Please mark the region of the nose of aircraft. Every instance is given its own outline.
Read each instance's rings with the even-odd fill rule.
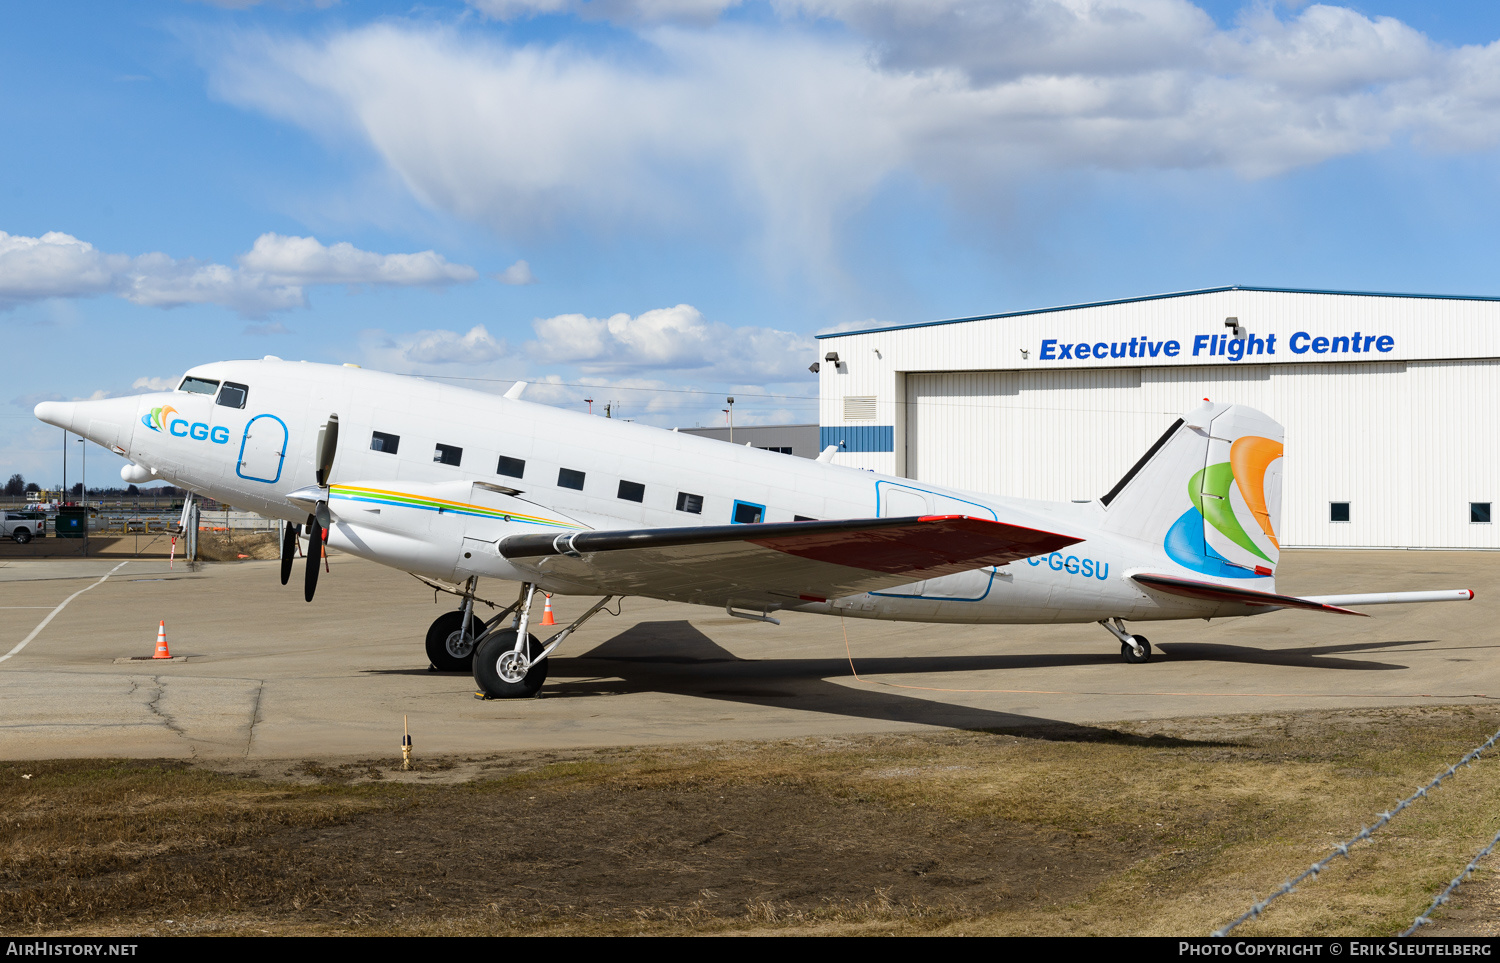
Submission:
[[[34,415],[41,421],[89,439],[104,447],[123,453],[130,449],[136,421],[139,416],[139,406],[145,396],[66,402],[59,401],[43,402],[35,406]]]
[[[76,431],[74,424],[77,414],[78,404],[73,402],[62,402],[50,401],[37,404],[34,409],[34,414],[36,418],[48,424],[72,431]]]

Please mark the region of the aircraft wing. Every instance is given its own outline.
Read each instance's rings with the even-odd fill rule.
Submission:
[[[1142,573],[1131,575],[1133,580],[1149,588],[1175,595],[1191,598],[1279,608],[1297,608],[1368,617],[1361,613],[1316,599],[1281,595],[1221,584]]]
[[[1082,540],[1071,536],[961,515],[952,515],[624,530],[584,531],[511,535],[500,542],[501,556],[542,576],[597,594],[640,595],[698,603],[771,606],[826,600],[1046,554]]]

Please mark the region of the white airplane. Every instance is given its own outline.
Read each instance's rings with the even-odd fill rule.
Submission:
[[[1206,403],[1178,420],[1106,496],[1090,503],[1026,501],[958,490],[832,465],[832,448],[813,461],[522,401],[520,382],[502,397],[411,377],[269,358],[193,367],[175,390],[106,400],[39,403],[35,417],[87,438],[131,460],[121,477],[136,484],[155,478],[288,522],[281,581],[288,581],[302,525],[308,528],[304,598],[312,600],[326,544],[417,576],[462,598],[462,607],[437,618],[426,635],[427,655],[438,670],[469,670],[488,698],[525,697],[540,689],[555,648],[616,596],[634,595],[724,607],[732,615],[772,622],[780,609],[864,618],[943,623],[1098,623],[1118,639],[1126,662],[1148,662],[1152,647],[1124,621],[1224,618],[1295,608],[1352,614],[1347,605],[1471,599],[1469,590],[1298,598],[1276,593],[1283,431],[1271,418],[1244,406]],[[543,642],[530,634],[536,591],[601,597],[587,612]],[[473,612],[480,577],[521,583],[517,601],[485,621]]]

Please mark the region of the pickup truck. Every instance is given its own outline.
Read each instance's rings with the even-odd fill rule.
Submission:
[[[46,516],[42,511],[6,511],[0,523],[0,536],[12,538],[17,543],[27,543],[34,537],[40,537],[45,534]]]

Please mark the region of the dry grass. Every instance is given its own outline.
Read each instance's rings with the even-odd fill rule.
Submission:
[[[270,560],[279,558],[280,544],[277,534],[273,532],[258,532],[229,529],[224,531],[200,531],[198,538],[198,556],[203,561],[234,561],[244,559]]]
[[[446,761],[475,778],[449,786],[405,782],[382,764],[302,765],[279,780],[215,774],[186,766],[121,763],[0,764],[0,927],[42,933],[232,933],[569,934],[731,932],[1201,935],[1230,920],[1500,727],[1500,709],[1459,707],[1188,720],[1115,730],[966,733]],[[1488,760],[1467,769],[1238,934],[1381,935],[1401,931],[1500,825],[1500,766]],[[1459,891],[1482,901],[1494,886],[1481,879]]]

